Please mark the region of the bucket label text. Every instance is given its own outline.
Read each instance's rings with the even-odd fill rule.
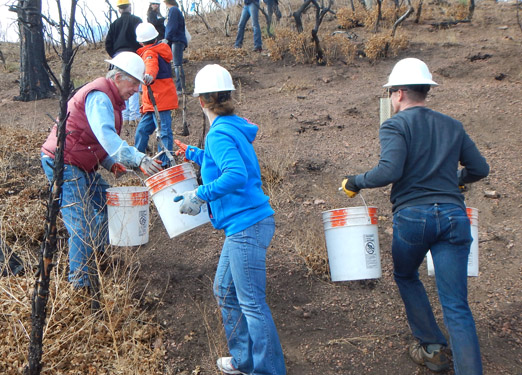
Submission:
[[[365,252],[366,268],[370,269],[379,268],[379,258],[375,239],[374,234],[363,234]]]
[[[145,235],[147,234],[148,214],[148,210],[142,210],[138,212],[139,218],[139,229],[138,229],[140,237]]]

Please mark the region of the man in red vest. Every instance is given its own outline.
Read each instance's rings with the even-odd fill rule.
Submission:
[[[108,72],[106,77],[99,78],[82,87],[68,102],[69,115],[66,125],[66,137],[64,153],[64,179],[61,206],[63,220],[69,234],[69,280],[76,288],[91,287],[90,276],[97,274],[89,265],[94,251],[102,252],[108,239],[106,201],[106,190],[109,186],[97,171],[99,164],[118,177],[125,173],[127,168],[140,168],[145,175],[153,175],[161,170],[161,164],[129,145],[119,137],[122,127],[122,111],[125,107],[125,100],[138,91],[140,84],[143,80],[145,66],[141,58],[133,52],[122,52],[111,60],[107,60],[114,68]],[[41,149],[42,155],[42,166],[52,186],[54,171],[54,157],[57,145],[57,128],[56,124]]]

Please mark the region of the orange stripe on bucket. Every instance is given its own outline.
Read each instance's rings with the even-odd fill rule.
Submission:
[[[146,185],[149,187],[151,194],[155,194],[160,191],[164,188],[175,184],[185,180],[189,178],[189,175],[181,174],[177,175],[176,175],[168,177],[156,182],[155,184],[151,185]]]

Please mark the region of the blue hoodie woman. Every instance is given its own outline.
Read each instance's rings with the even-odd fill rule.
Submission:
[[[258,126],[234,114],[231,91],[235,89],[229,71],[218,65],[207,65],[196,75],[194,95],[199,96],[201,106],[211,125],[205,140],[205,150],[175,141],[179,148],[177,155],[184,154],[186,159],[193,161],[200,165],[203,184],[193,191],[185,192],[173,200],[182,202],[179,212],[197,216],[202,205],[208,203],[211,221],[215,228],[224,230],[226,235],[214,281],[214,293],[221,309],[228,346],[231,356],[218,358],[217,363],[218,369],[226,374],[258,374],[285,375],[286,371],[282,349],[274,322],[266,300],[266,252],[275,231],[274,213],[262,188],[260,167],[253,145]]]

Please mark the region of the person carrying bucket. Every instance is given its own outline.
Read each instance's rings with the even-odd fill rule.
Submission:
[[[160,131],[161,145],[158,141],[158,151],[173,152],[173,136],[171,122],[171,110],[178,108],[178,99],[174,82],[171,75],[171,69],[170,64],[172,60],[172,53],[170,47],[165,43],[157,42],[159,34],[153,25],[149,23],[140,23],[136,30],[137,39],[143,47],[136,52],[141,56],[145,64],[145,73],[143,78],[145,85],[149,86],[155,100],[153,101],[149,94],[149,90],[143,90],[141,111],[143,115],[137,127],[135,137],[135,147],[140,151],[145,153],[147,148],[149,137],[159,125]],[[164,167],[170,166],[170,160],[164,152],[159,158],[162,162]],[[155,110],[154,105],[159,113],[159,118],[160,124],[156,124]],[[162,145],[167,149],[165,150],[160,149]]]
[[[107,225],[106,191],[109,186],[97,171],[100,165],[118,177],[125,173],[127,168],[140,168],[145,175],[152,175],[162,170],[159,163],[130,145],[119,137],[122,127],[122,111],[128,98],[137,92],[144,75],[145,66],[141,58],[133,52],[123,52],[108,61],[113,67],[105,77],[98,78],[82,87],[68,102],[68,116],[66,124],[66,137],[64,153],[64,166],[61,202],[61,211],[64,223],[69,234],[69,273],[68,278],[75,288],[91,288],[91,277],[97,273],[90,267],[93,251],[102,252],[108,240]],[[47,177],[52,185],[54,176],[54,161],[57,144],[57,126],[56,123],[41,149],[42,154],[41,163]]]
[[[384,87],[388,89],[394,115],[382,124],[379,135],[381,147],[380,161],[376,167],[363,174],[346,176],[342,182],[343,191],[352,199],[361,189],[380,187],[393,183],[390,199],[393,205],[393,233],[392,252],[394,267],[394,277],[405,306],[408,322],[416,341],[409,346],[409,356],[418,364],[427,366],[432,371],[442,371],[450,367],[450,361],[446,352],[447,341],[437,324],[424,287],[419,278],[418,269],[430,248],[434,263],[437,287],[445,322],[449,335],[456,375],[482,375],[482,364],[479,345],[474,321],[467,299],[467,266],[472,238],[463,195],[459,187],[479,180],[489,175],[489,166],[458,120],[426,108],[426,97],[431,87],[436,85],[426,64],[417,58],[405,58],[395,65]],[[463,168],[459,170],[459,161]]]
[[[176,153],[200,165],[203,184],[196,189],[175,197],[173,201],[181,201],[180,212],[184,214],[197,215],[204,204],[208,204],[211,221],[215,228],[224,230],[226,237],[220,257],[214,281],[214,293],[221,309],[228,346],[231,356],[218,358],[217,366],[224,374],[252,374],[285,375],[286,369],[282,350],[277,331],[266,298],[266,252],[275,231],[274,212],[269,203],[269,197],[263,193],[259,163],[252,143],[258,131],[258,126],[235,114],[230,92],[235,90],[230,73],[221,66],[214,64],[205,66],[196,74],[194,95],[199,97],[200,104],[211,125],[205,140],[205,149],[200,149],[174,140],[179,149]]]

